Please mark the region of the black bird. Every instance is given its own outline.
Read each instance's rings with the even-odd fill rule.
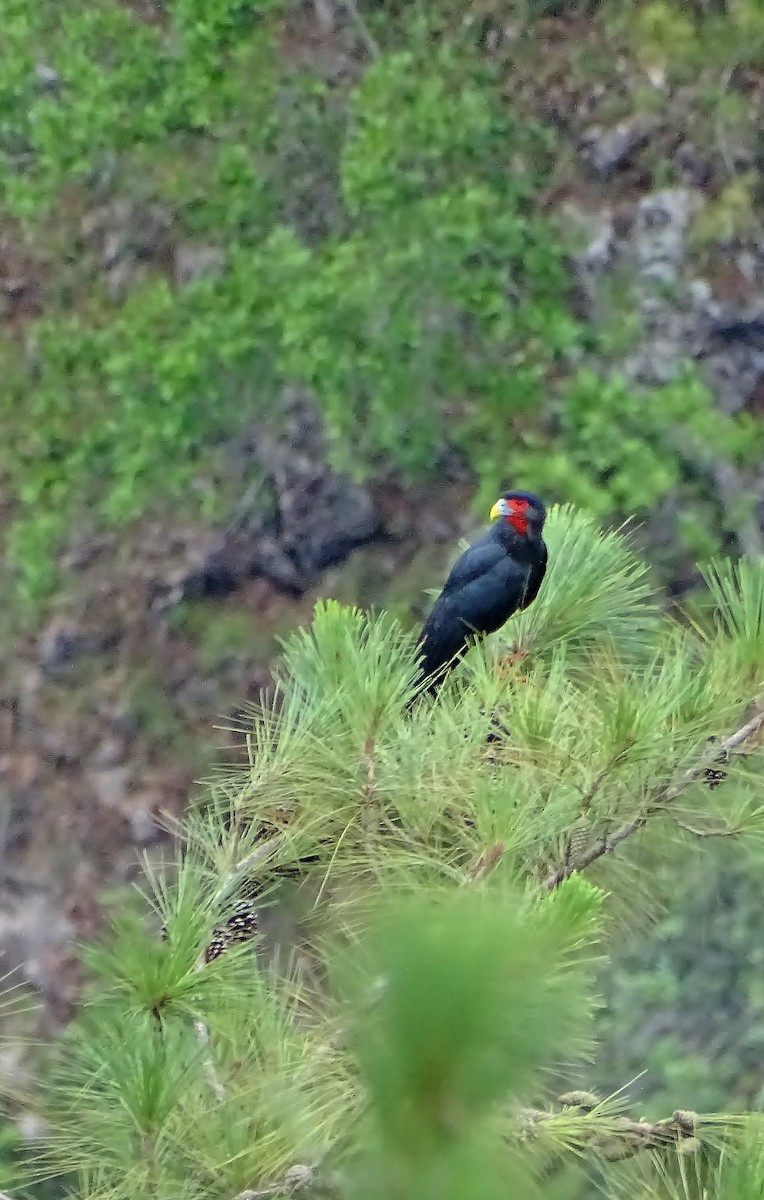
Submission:
[[[513,613],[528,606],[536,597],[546,572],[547,550],[542,534],[546,513],[544,503],[530,491],[507,491],[494,505],[490,513],[492,523],[486,533],[468,548],[455,563],[424,625],[419,639],[420,675],[425,691],[434,694],[452,667],[461,659],[471,643],[499,629]]]

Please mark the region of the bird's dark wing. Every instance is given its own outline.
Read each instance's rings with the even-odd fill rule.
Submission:
[[[470,631],[448,599],[440,595],[425,622],[419,639],[419,654],[421,658],[421,676],[431,676],[439,672],[467,647],[467,641]]]
[[[490,542],[478,543],[466,549],[453,566],[441,592],[441,596],[447,596],[461,589],[479,577],[487,575],[494,567],[507,557],[505,550],[498,542]]]
[[[504,552],[491,566],[446,594],[442,593],[433,610],[445,609],[464,627],[464,636],[469,636],[470,631],[483,635],[492,633],[504,624],[514,612],[530,603],[529,596],[531,591],[537,591],[541,581],[536,579],[533,564],[520,562]]]
[[[503,575],[512,565],[503,547],[494,541],[484,541],[469,547],[455,563],[424,624],[420,638],[420,653],[422,657],[422,670],[425,675],[433,675],[466,649],[469,637],[480,630],[480,597],[484,602],[495,594],[496,573]],[[478,610],[472,619],[476,599]]]
[[[542,540],[540,554],[537,562],[533,567],[528,578],[523,597],[522,603],[520,607],[524,608],[530,605],[537,595],[546,573],[548,557],[548,553],[546,545]]]

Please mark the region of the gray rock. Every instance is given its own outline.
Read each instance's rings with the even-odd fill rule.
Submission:
[[[103,807],[121,809],[126,801],[131,773],[129,767],[123,766],[90,771],[88,778],[94,793],[97,803]]]
[[[132,209],[129,202],[122,200],[114,200],[109,202],[97,205],[84,214],[80,222],[80,232],[83,239],[89,240],[98,235],[104,235],[107,231],[122,228],[129,224]]]
[[[105,737],[98,745],[91,758],[92,766],[99,768],[109,768],[123,763],[126,755],[126,747],[124,741],[117,737]]]
[[[713,290],[706,280],[695,278],[690,281],[688,285],[688,297],[693,307],[703,313],[709,312],[713,305]]]
[[[630,118],[609,129],[596,126],[591,127],[586,131],[582,140],[582,154],[593,172],[599,179],[605,179],[629,165],[637,151],[646,144],[649,134],[649,128],[641,118]]]
[[[723,308],[719,305],[709,325],[709,335],[728,345],[745,345],[754,349],[764,350],[764,308],[758,305],[742,310],[729,307]]]
[[[715,305],[709,314],[705,338],[696,352],[696,357],[702,361],[707,376],[723,410],[733,414],[745,407],[757,391],[764,372],[764,306],[760,303],[743,310],[729,306]]]
[[[756,256],[752,251],[744,250],[737,255],[736,262],[737,267],[743,277],[749,284],[753,284],[756,280],[759,269],[759,264]]]
[[[42,62],[37,62],[34,69],[35,78],[42,91],[56,91],[59,87],[61,80],[57,72],[49,64]]]
[[[141,806],[130,811],[129,818],[130,835],[132,843],[137,846],[147,846],[157,841],[161,835],[161,831],[152,813],[146,808]]]
[[[130,250],[128,237],[123,230],[108,232],[104,239],[102,255],[102,264],[108,268],[117,264],[129,254]]]
[[[174,257],[176,282],[180,285],[190,282],[199,278],[219,275],[223,270],[225,263],[225,254],[221,248],[213,245],[183,243],[176,248]]]
[[[686,241],[690,222],[703,206],[704,200],[701,194],[689,188],[662,189],[645,197],[636,206],[635,220],[630,240],[630,253],[639,271],[654,272],[659,263],[665,273],[670,272],[673,278],[686,261],[687,254]]]
[[[713,168],[711,162],[703,157],[692,143],[682,142],[677,148],[674,156],[676,164],[685,183],[695,188],[703,189],[707,187],[713,176]]]
[[[699,319],[689,298],[684,280],[688,256],[687,240],[692,219],[703,203],[703,197],[688,187],[659,190],[644,197],[616,222],[607,208],[597,215],[585,214],[591,237],[585,251],[576,259],[578,278],[587,295],[589,312],[596,320],[609,302],[605,280],[616,271],[631,282],[633,304],[640,317],[641,336],[636,347],[625,356],[622,368],[627,377],[640,384],[657,387],[669,381],[694,350]],[[700,297],[696,288],[694,305],[696,310]]]
[[[53,730],[41,730],[39,737],[38,746],[45,759],[53,764],[57,770],[70,769],[77,767],[80,763],[81,759],[80,749],[75,740]]]
[[[23,858],[33,839],[33,833],[40,820],[44,820],[44,815],[41,792],[37,780],[24,787],[7,786],[4,779],[0,785],[0,798],[3,814],[3,831],[2,856],[0,860],[0,880],[7,882],[5,875],[7,869]],[[0,778],[4,773],[3,765],[0,761]]]
[[[0,912],[0,953],[3,959],[4,971],[18,970],[21,977],[46,992],[52,985],[50,974],[51,953],[66,945],[75,934],[74,926],[53,897],[46,894],[29,891],[12,906],[11,911]]]
[[[731,304],[716,297],[710,283],[694,273],[690,236],[693,219],[707,201],[696,187],[673,187],[646,195],[634,205],[631,219],[615,224],[609,211],[580,214],[590,233],[586,249],[575,261],[579,282],[588,299],[588,310],[595,320],[607,301],[609,280],[615,273],[630,282],[632,303],[640,319],[637,340],[615,368],[644,390],[644,404],[651,403],[649,389],[669,383],[690,359],[695,359],[721,410],[733,414],[748,405],[758,405],[764,390],[764,255],[755,245],[736,250],[731,261],[747,291],[747,301]],[[739,518],[741,496],[764,498],[764,467],[744,474],[706,450],[699,452],[692,439],[682,440],[682,430],[673,431],[676,451],[687,469],[704,478],[742,551],[757,557],[764,542],[760,531],[763,508],[748,520]],[[673,540],[678,518],[677,497],[666,496],[660,513],[654,513],[647,533],[654,551]],[[685,578],[674,577],[680,593],[695,580],[696,574],[689,564]]]
[[[37,653],[39,665],[43,670],[50,671],[74,661],[88,652],[89,644],[87,634],[75,625],[57,617],[46,628],[39,639]]]
[[[170,214],[159,205],[141,205],[125,200],[110,200],[95,206],[82,217],[80,224],[81,237],[87,242],[99,241],[102,264],[108,269],[127,261],[149,260],[168,255],[172,224]]]
[[[137,271],[133,260],[127,258],[114,264],[106,273],[106,287],[111,300],[116,303],[124,299],[132,287],[138,282],[141,277],[139,268]]]
[[[249,579],[264,578],[288,594],[299,596],[313,583],[319,573],[343,562],[355,548],[370,543],[383,535],[383,520],[368,490],[326,464],[322,426],[312,405],[302,397],[288,410],[283,433],[278,439],[253,435],[235,451],[238,458],[255,462],[271,481],[272,502],[264,511],[259,491],[255,512],[247,500],[226,532],[204,547],[195,563],[165,579],[156,581],[151,589],[150,606],[163,609],[183,599],[227,596]]]
[[[642,273],[643,280],[653,285],[669,288],[675,284],[677,279],[677,267],[674,263],[665,259],[657,259],[646,264]]]
[[[126,709],[119,709],[113,713],[111,720],[111,724],[115,737],[128,743],[132,742],[138,735],[140,731],[140,724],[136,718],[135,714]]]
[[[88,535],[75,542],[60,558],[60,566],[66,570],[83,570],[92,565],[114,542],[114,538],[109,535]]]
[[[616,238],[613,222],[606,210],[594,221],[589,223],[590,239],[583,250],[576,255],[575,260],[577,271],[587,293],[591,293],[592,289],[613,264],[616,251]]]
[[[29,288],[30,284],[30,280],[24,276],[12,276],[3,278],[0,284],[4,293],[12,300],[18,300],[22,298]]]
[[[133,249],[136,258],[148,261],[168,254],[171,246],[173,221],[171,213],[161,205],[153,204],[146,207],[135,207],[131,215],[131,229]]]
[[[117,634],[104,631],[85,630],[72,621],[65,618],[57,617],[52,620],[43,632],[37,644],[37,661],[41,670],[48,674],[55,673],[87,655],[104,653],[112,649],[119,640]]]
[[[292,488],[282,497],[281,516],[289,532],[284,539],[285,549],[300,570],[311,572],[322,571],[343,561],[354,548],[372,540],[380,530],[381,520],[369,493],[347,477],[328,471],[305,481],[305,485]]]
[[[37,1113],[30,1111],[20,1113],[15,1119],[15,1125],[20,1136],[27,1142],[38,1142],[50,1137],[51,1130],[49,1124]]]

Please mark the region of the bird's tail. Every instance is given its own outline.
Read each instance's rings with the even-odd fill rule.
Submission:
[[[419,658],[419,669],[414,681],[415,690],[406,705],[406,711],[410,711],[419,699],[426,696],[432,698],[436,696],[451,671],[463,657],[464,651],[455,653],[450,659],[445,661],[429,662],[426,655]]]

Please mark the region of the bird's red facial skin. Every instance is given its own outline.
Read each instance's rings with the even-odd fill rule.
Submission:
[[[528,522],[524,512],[528,507],[528,503],[525,499],[510,498],[508,502],[513,511],[505,517],[505,520],[512,525],[515,530],[522,535],[526,534],[528,530]]]

